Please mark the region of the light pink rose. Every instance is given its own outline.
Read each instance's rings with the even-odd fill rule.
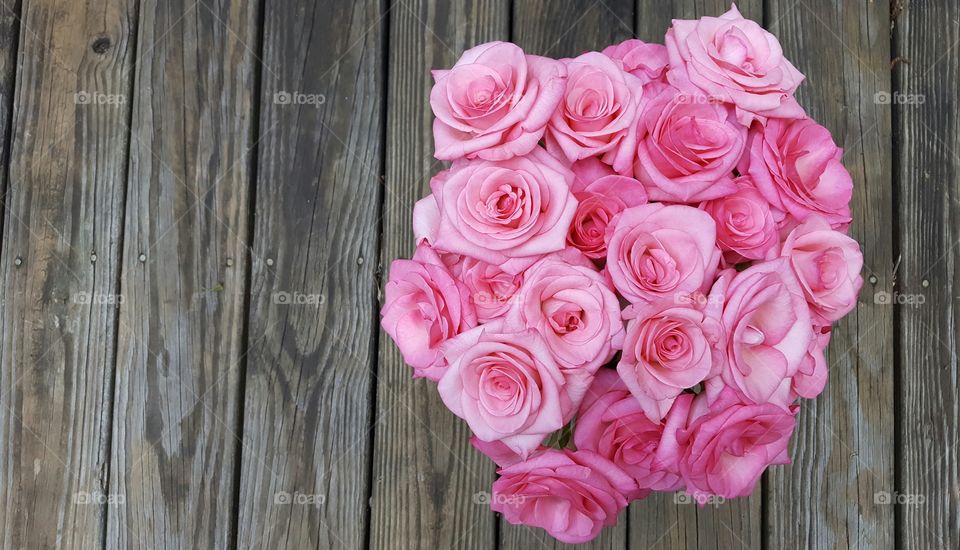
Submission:
[[[438,380],[446,368],[439,347],[447,340],[475,326],[477,319],[466,288],[452,276],[435,251],[425,244],[421,244],[411,260],[398,259],[392,262],[389,273],[389,279],[385,287],[385,298],[381,313],[381,326],[394,341],[400,350],[406,363],[414,368],[414,376]]]
[[[626,208],[643,205],[647,203],[647,194],[643,186],[635,179],[617,175],[608,175],[600,178],[587,185],[580,191],[575,191],[574,195],[578,201],[578,206],[567,236],[567,244],[579,250],[592,260],[604,260],[606,256],[606,231],[612,219]]]
[[[623,210],[608,228],[606,269],[616,288],[624,298],[636,305],[646,306],[657,303],[673,303],[680,296],[710,289],[721,253],[716,246],[716,230],[714,221],[703,211],[689,206],[653,203]]]
[[[863,282],[861,275],[863,259],[858,243],[846,235],[832,229],[827,221],[818,215],[813,215],[791,232],[784,241],[782,255],[789,258],[791,266],[800,282],[808,302],[819,324],[829,324],[842,318],[856,306],[857,298]]]
[[[628,495],[630,499],[643,498],[650,491],[676,491],[682,487],[677,466],[682,450],[676,439],[676,431],[686,425],[692,394],[681,395],[676,401],[663,422],[653,422],[647,417],[640,405],[614,371],[603,368],[597,375],[581,407],[575,428],[574,441],[577,449],[592,451],[611,461],[634,478],[638,485],[638,492],[634,495]]]
[[[528,267],[541,256],[564,248],[568,230],[578,203],[569,190],[574,177],[572,172],[542,149],[538,148],[528,155],[498,162],[480,161],[456,162],[448,173],[431,180],[433,195],[419,202],[414,210],[414,226],[419,237],[428,240],[437,249],[469,256],[500,267],[510,273],[517,273]]]
[[[790,378],[796,373],[807,354],[813,335],[810,313],[802,289],[786,259],[780,258],[757,264],[737,274],[727,290],[722,320],[727,333],[726,353],[727,358],[721,377],[724,383],[739,392],[746,401],[756,403],[772,402],[784,407],[789,403]]]
[[[619,301],[605,279],[584,255],[575,249],[568,249],[562,252],[549,255],[524,272],[524,281],[506,317],[507,330],[534,329],[542,335],[553,357],[562,369],[578,369],[592,374],[603,364],[610,360],[623,341],[624,331]]]
[[[747,128],[735,120],[731,107],[700,95],[681,92],[675,88],[666,87],[646,104],[640,117],[637,154],[634,170],[634,176],[645,185],[652,200],[689,203],[718,198],[736,191],[737,187],[732,181],[732,172],[742,155],[746,141]]]
[[[746,404],[738,401],[735,392],[726,390],[712,403],[708,404],[706,394],[701,394],[694,400],[687,429],[679,431],[678,437],[685,451],[679,465],[688,492],[701,502],[714,495],[726,498],[732,498],[751,495],[757,481],[769,465],[789,463],[788,444],[795,425],[796,408],[787,409],[773,404]]]
[[[547,449],[524,461],[499,470],[500,477],[493,483],[492,510],[501,513],[509,523],[542,528],[559,541],[571,544],[588,542],[596,537],[604,526],[614,526],[618,514],[629,504],[626,496],[636,490],[633,480],[617,466],[593,452]]]
[[[736,105],[738,119],[747,126],[758,116],[762,121],[766,117],[798,118],[805,115],[793,97],[793,93],[805,77],[784,57],[778,40],[754,21],[744,19],[734,5],[728,12],[719,17],[704,17],[697,20],[674,20],[673,25],[667,32],[665,40],[670,66],[667,76],[670,83],[684,90],[701,90],[705,95]]]
[[[636,121],[643,92],[643,81],[624,71],[618,63],[598,52],[588,52],[576,58],[565,61],[568,76],[563,99],[551,118],[545,136],[546,148],[556,156],[565,158],[570,163],[589,157],[600,156],[603,162],[612,166],[617,173],[625,174],[630,171],[633,155],[636,145]]]
[[[546,436],[562,427],[581,401],[586,388],[579,389],[574,401],[567,392],[565,377],[550,353],[542,337],[534,329],[517,333],[503,332],[502,323],[495,322],[480,326],[448,341],[444,346],[443,352],[449,366],[438,384],[438,391],[445,405],[456,415],[464,419],[478,438],[487,442],[500,441],[523,458],[538,447]]]
[[[437,70],[433,72],[435,83],[430,95],[430,103],[435,116],[433,129],[437,158],[442,160],[469,159],[501,160],[529,153],[542,137],[547,123],[562,97],[566,69],[559,61],[537,56],[527,55],[515,44],[504,42],[490,42],[467,50],[451,70]]]
[[[774,207],[787,213],[800,222],[812,214],[821,214],[836,229],[845,228],[851,220],[849,205],[852,195],[852,179],[841,162],[843,151],[835,145],[829,131],[807,118],[796,120],[770,120],[765,126],[755,125],[750,132],[747,151],[740,162],[739,171],[750,176],[759,191]]]
[[[612,59],[621,61],[625,71],[639,78],[645,84],[650,81],[664,79],[669,60],[666,47],[660,44],[648,43],[635,39],[629,39],[618,44],[609,46],[601,52]]]
[[[629,320],[620,361],[617,366],[618,375],[651,420],[657,422],[664,418],[676,399],[684,390],[692,388],[714,374],[718,374],[722,366],[724,335],[720,317],[722,310],[722,290],[708,296],[700,303],[694,303],[692,297],[681,301],[693,302],[688,305],[668,305],[659,310],[642,311],[642,316]]]
[[[741,177],[734,180],[739,189],[734,193],[705,203],[701,207],[715,220],[717,227],[717,244],[724,253],[724,260],[731,265],[753,260],[770,259],[779,253],[779,237],[777,220],[768,202],[754,187],[748,177]]]
[[[451,273],[467,288],[471,301],[475,308],[478,321],[484,323],[503,317],[509,309],[523,281],[523,274],[508,274],[498,266],[486,263],[467,256],[462,256],[457,263],[451,266]]]

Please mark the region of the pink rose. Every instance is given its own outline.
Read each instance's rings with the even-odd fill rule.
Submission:
[[[651,420],[659,421],[667,414],[676,399],[684,390],[692,388],[720,370],[723,360],[721,345],[724,334],[720,321],[722,293],[718,292],[703,300],[706,307],[694,307],[695,304],[668,306],[657,312],[643,311],[643,316],[629,321],[620,361],[616,368],[621,379]]]
[[[576,58],[565,61],[568,76],[563,99],[551,118],[545,136],[547,149],[556,156],[566,158],[569,163],[593,156],[600,156],[603,162],[612,166],[616,172],[623,174],[629,172],[636,143],[635,125],[643,90],[643,81],[624,71],[617,62],[598,52],[588,52]]]
[[[543,528],[552,536],[562,542],[575,544],[587,542],[595,538],[603,527],[615,525],[618,514],[629,504],[626,495],[636,491],[634,482],[628,475],[611,462],[592,452],[547,449],[524,461],[499,470],[500,477],[493,483],[492,510],[501,513],[509,523]]]
[[[799,280],[812,311],[820,324],[829,324],[842,318],[856,306],[857,297],[863,283],[861,273],[863,258],[858,243],[846,235],[832,229],[827,221],[818,215],[813,215],[789,234],[784,242],[782,255],[789,258],[791,267]]]
[[[540,256],[563,249],[569,227],[578,203],[570,192],[574,174],[545,151],[537,148],[527,156],[496,162],[482,161],[456,162],[448,173],[431,180],[433,195],[421,201],[414,210],[414,227],[422,228],[416,232],[439,249],[472,257],[501,267],[505,272],[518,273],[533,263]],[[520,263],[507,264],[510,259],[524,260]]]
[[[714,221],[703,211],[689,206],[652,203],[625,210],[617,216],[608,229],[607,241],[608,245],[606,269],[616,288],[624,298],[636,305],[647,305],[655,303],[674,303],[678,296],[709,290],[721,253],[716,247],[716,230]]]
[[[614,217],[627,208],[647,204],[647,194],[642,185],[635,179],[617,175],[611,175],[600,178],[585,186],[582,191],[575,191],[574,195],[579,203],[567,236],[567,243],[582,252],[592,260],[605,260],[607,251],[605,238],[608,226]]]
[[[688,394],[678,398],[666,416],[666,422],[653,422],[647,416],[640,405],[614,371],[603,368],[598,374],[583,403],[575,426],[574,441],[577,449],[592,451],[611,461],[632,477],[638,483],[638,493],[627,497],[632,499],[644,497],[650,490],[661,491],[676,491],[682,487],[677,467],[682,451],[676,439],[677,430],[685,426],[692,395]]]
[[[700,95],[681,92],[668,86],[647,103],[640,118],[637,157],[634,166],[634,176],[645,185],[652,200],[689,203],[718,198],[736,191],[737,187],[731,180],[732,171],[743,154],[748,129],[735,120],[731,107]]]
[[[830,341],[832,329],[828,326],[814,326],[813,331],[815,336],[811,341],[807,356],[803,360],[798,370],[792,379],[792,393],[799,397],[810,399],[814,398],[822,392],[826,384],[828,367],[825,352]]]
[[[484,441],[472,435],[469,440],[472,446],[480,452],[495,462],[498,466],[503,467],[510,466],[522,462],[523,458],[512,449],[500,441]],[[547,448],[542,446],[532,452],[536,453]]]
[[[449,366],[438,384],[438,391],[445,405],[456,415],[464,419],[478,438],[486,442],[499,441],[523,457],[538,447],[544,437],[564,426],[570,410],[575,410],[587,388],[583,388],[574,404],[566,392],[564,375],[552,357],[541,335],[532,330],[516,333],[504,333],[500,323],[489,323],[464,333],[446,343],[443,352]]]
[[[757,264],[737,274],[726,291],[726,299],[722,318],[727,334],[726,350],[727,360],[721,375],[723,382],[739,392],[746,401],[757,403],[773,402],[785,407],[789,402],[790,378],[796,373],[807,354],[813,335],[810,313],[801,288],[786,259],[780,258]]]
[[[777,221],[767,201],[753,186],[748,177],[740,177],[733,181],[739,186],[735,193],[704,203],[701,207],[716,221],[717,231],[717,244],[724,253],[724,260],[730,265],[741,263],[746,261],[768,259],[779,252],[779,237]]]
[[[750,176],[761,194],[776,208],[787,213],[800,222],[815,213],[824,216],[834,228],[845,227],[851,220],[849,205],[852,195],[852,179],[841,162],[843,151],[835,145],[829,131],[807,118],[798,120],[770,120],[765,126],[755,125],[751,130],[748,142],[748,149],[740,163],[739,171]]]
[[[679,431],[678,437],[685,450],[679,465],[687,489],[700,503],[712,495],[729,498],[751,495],[757,481],[769,465],[789,463],[788,444],[795,425],[796,408],[786,409],[773,404],[745,404],[737,400],[735,393],[727,390],[708,406],[706,394],[699,394],[691,408],[688,429]]]
[[[669,60],[666,47],[660,44],[648,43],[635,39],[629,39],[618,44],[609,46],[601,52],[612,59],[621,61],[625,71],[639,78],[645,84],[650,81],[664,79]]]
[[[563,252],[549,255],[524,272],[524,282],[506,317],[506,326],[511,330],[534,329],[541,334],[558,365],[563,369],[578,369],[592,374],[603,364],[610,360],[623,341],[624,331],[619,301],[607,282],[586,257],[573,248]]]
[[[389,273],[389,280],[385,286],[385,298],[381,313],[381,327],[390,335],[402,353],[405,362],[414,368],[414,376],[438,380],[446,368],[440,350],[440,345],[449,339],[475,326],[477,319],[466,288],[454,279],[435,251],[425,244],[421,244],[411,260],[398,259],[392,262]]]
[[[527,55],[515,44],[503,42],[490,42],[467,50],[452,69],[433,71],[435,83],[430,95],[430,103],[435,116],[433,129],[437,158],[443,160],[468,159],[501,160],[529,153],[542,137],[547,123],[562,97],[566,71],[562,63],[543,57]]]
[[[805,77],[784,57],[780,44],[776,38],[755,22],[744,18],[734,5],[728,12],[719,17],[704,17],[698,20],[673,20],[673,26],[667,31],[665,42],[669,58],[668,80],[677,87],[686,90],[701,90],[705,95],[736,105],[738,119],[747,126],[755,118],[773,117],[798,118],[805,115],[793,97],[793,93]]]
[[[503,317],[509,309],[523,281],[523,274],[508,274],[499,267],[465,256],[450,268],[452,273],[467,288],[471,301],[475,308],[478,321],[484,323]]]

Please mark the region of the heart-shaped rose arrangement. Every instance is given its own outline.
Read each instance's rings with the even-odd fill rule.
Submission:
[[[415,204],[413,221],[418,247],[412,259],[392,262],[381,322],[417,375],[435,381],[444,404],[471,427],[474,445],[501,466],[489,501],[510,522],[542,527],[564,543],[590,541],[630,502],[654,491],[686,491],[699,501],[748,495],[768,465],[786,463],[799,400],[820,394],[828,376],[824,353],[833,323],[855,307],[863,258],[857,242],[846,235],[853,184],[829,131],[809,118],[792,96],[803,77],[783,55],[777,39],[733,8],[723,16],[674,21],[661,45],[632,40],[571,59],[557,60],[526,54],[515,44],[495,41],[468,49],[452,69],[435,71],[430,101],[434,114],[435,157],[453,164],[431,180],[432,194]]]

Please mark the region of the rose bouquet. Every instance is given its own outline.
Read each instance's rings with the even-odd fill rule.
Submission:
[[[436,70],[430,99],[437,158],[452,164],[430,181],[432,194],[417,203],[412,214],[417,246],[413,259],[392,262],[381,321],[416,376],[434,380],[444,404],[471,427],[473,444],[500,466],[490,502],[509,522],[541,527],[563,542],[590,541],[632,501],[655,491],[686,491],[699,501],[748,495],[768,465],[786,463],[800,398],[813,398],[822,391],[828,374],[824,355],[833,323],[855,307],[863,259],[857,243],[846,235],[853,184],[828,130],[811,120],[792,96],[803,77],[783,55],[777,39],[733,8],[722,16],[674,21],[661,45],[632,40],[571,59],[555,60],[528,54],[512,43],[496,42],[473,47],[449,70]]]

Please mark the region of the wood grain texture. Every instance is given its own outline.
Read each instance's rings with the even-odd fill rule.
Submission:
[[[586,51],[601,49],[605,46],[633,37],[634,7],[632,0],[513,0],[512,41],[521,46],[527,53],[555,58],[574,57]]]
[[[124,502],[109,511],[108,548],[148,547],[221,548],[231,545],[239,406],[240,361],[243,354],[244,301],[252,156],[255,60],[249,45],[257,44],[256,3],[231,0],[205,2],[147,0],[141,3],[129,177],[121,287],[124,297],[119,323],[111,488]]]
[[[696,548],[700,547],[733,548],[760,548],[762,537],[762,493],[759,483],[753,494],[749,497],[720,502],[700,508],[683,495],[655,494],[644,500],[633,503],[630,508],[630,546],[638,548]],[[726,0],[675,0],[668,2],[657,0],[637,0],[637,34],[640,39],[661,43],[672,19],[693,19],[704,16],[718,16],[729,9],[731,3]],[[745,17],[761,22],[763,18],[763,0],[737,1],[738,8]]]
[[[306,0],[267,0],[265,10],[260,129],[265,136],[259,146],[249,332],[253,341],[247,365],[238,543],[241,548],[360,548],[367,535],[373,388],[376,353],[377,270],[382,163],[385,29],[381,2],[374,0],[339,0],[320,3]]]
[[[909,1],[895,23],[896,54],[910,61],[895,68],[896,89],[900,94],[894,107],[898,121],[897,153],[899,252],[902,256],[896,287],[884,289],[899,292],[899,310],[898,459],[898,540],[904,548],[960,548],[960,394],[958,387],[958,320],[960,277],[957,254],[960,238],[960,119],[957,114],[960,101],[956,83],[960,77],[960,7],[955,1]]]
[[[874,301],[874,293],[893,284],[892,238],[891,107],[875,100],[876,94],[890,91],[890,40],[889,7],[886,2],[839,3],[826,0],[806,1],[796,6],[791,0],[773,0],[768,3],[773,30],[780,38],[785,53],[807,77],[796,96],[812,117],[831,131],[837,144],[845,149],[843,161],[855,181],[850,235],[861,243],[864,256],[864,288],[856,310],[835,325],[828,355],[829,379],[825,392],[814,401],[803,401],[792,449],[793,465],[771,469],[767,477],[767,543],[771,548],[793,543],[808,547],[851,547],[890,548],[894,543],[893,507],[876,502],[875,494],[892,490],[894,478],[893,359],[893,308]]]
[[[418,548],[428,550],[448,548],[493,549],[496,545],[496,518],[486,501],[494,479],[495,465],[469,444],[470,431],[466,424],[451,414],[439,399],[434,382],[411,380],[411,372],[390,337],[380,334],[377,380],[377,420],[372,491],[371,548]],[[415,246],[411,219],[413,203],[430,193],[429,178],[444,167],[433,158],[432,121],[429,94],[433,84],[429,69],[451,67],[464,50],[482,42],[507,39],[510,3],[506,0],[460,0],[449,2],[409,0],[394,6],[390,14],[389,81],[387,96],[386,154],[381,263],[385,277],[390,261],[412,255]]]
[[[5,195],[7,185],[11,131],[10,123],[14,98],[14,87],[16,71],[16,65],[21,9],[21,2],[17,1],[0,3],[0,203]],[[0,228],[2,228],[4,213],[0,210]],[[0,250],[2,250],[2,241],[0,241]]]
[[[589,0],[515,0],[513,5],[512,40],[529,53],[557,58],[570,57],[633,37],[634,7],[633,0],[604,0],[600,2]],[[559,549],[572,547],[558,542],[540,529],[512,525],[501,518],[500,537],[500,548],[507,550],[534,548]],[[627,513],[623,511],[616,526],[605,529],[602,535],[584,547],[603,549],[622,549],[626,544],[628,527],[626,519]]]
[[[109,493],[110,398],[116,330],[116,287],[126,165],[129,78],[135,11],[133,0],[109,0],[90,5],[64,0],[28,0],[23,2],[12,140],[3,232],[3,255],[0,265],[0,518],[0,543],[5,548],[83,548],[100,546]],[[5,43],[0,66],[9,75],[9,43]],[[3,33],[10,30],[9,13],[5,12]]]

